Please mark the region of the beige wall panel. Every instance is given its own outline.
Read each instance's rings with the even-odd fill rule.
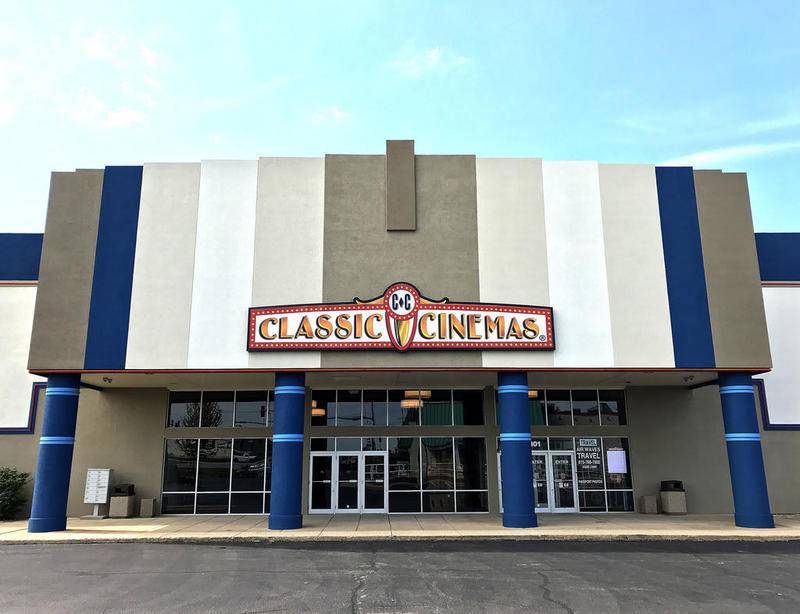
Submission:
[[[104,170],[81,170],[73,173],[57,172],[52,174],[39,277],[39,290],[37,295],[28,366],[32,369],[83,369],[100,205]]]
[[[476,164],[477,218],[479,261],[480,297],[481,302],[496,302],[548,306],[549,300],[546,241],[541,159],[491,159],[477,158]],[[553,363],[553,352],[485,351],[482,358],[485,367],[551,367]]]
[[[417,198],[417,230],[412,232],[387,232],[385,225],[385,156],[326,156],[323,291],[323,301],[350,301],[353,297],[370,298],[380,294],[391,282],[405,281],[415,284],[425,296],[435,299],[445,296],[454,301],[479,301],[477,221],[474,156],[416,156]],[[327,368],[345,367],[481,366],[481,352],[410,352],[403,354],[391,352],[325,352],[320,366]]]
[[[677,388],[657,388],[635,387],[626,389],[633,477],[637,503],[640,496],[658,494],[661,480],[683,480],[687,495],[688,513],[733,513],[732,493],[718,388],[713,386],[693,390]]]
[[[717,367],[732,368],[770,368],[771,362],[767,330],[746,175],[742,173],[723,173],[719,171],[695,171],[694,175],[712,332]]]
[[[654,167],[642,165],[599,165],[599,172],[603,233],[615,367],[675,367],[660,222],[659,207]]]
[[[255,231],[255,244],[251,306],[262,306],[322,302],[324,199],[325,162],[323,158],[260,158],[258,164],[258,178]],[[265,352],[249,354],[249,368],[318,368],[320,364],[320,352]]]
[[[36,410],[36,418],[33,434],[5,435],[0,435],[0,467],[7,467],[14,468],[29,474],[29,478],[23,490],[26,502],[19,514],[19,518],[28,518],[30,514],[33,485],[37,462],[42,418],[44,411],[44,405],[45,395],[43,390],[39,395],[39,400]],[[30,398],[30,388],[28,388],[29,400]]]
[[[145,164],[143,174],[136,247],[126,362],[126,368],[186,369],[187,362],[197,220],[200,164]]]

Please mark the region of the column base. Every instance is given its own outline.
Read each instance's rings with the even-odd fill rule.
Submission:
[[[302,528],[302,514],[282,515],[274,514],[270,513],[268,523],[268,528],[272,530],[289,530]]]
[[[502,523],[504,528],[533,528],[538,527],[538,522],[535,514],[515,514],[503,513]]]
[[[753,515],[739,514],[735,514],[735,525],[739,527],[748,528],[775,528],[773,514],[759,514]]]
[[[39,533],[61,531],[66,530],[66,518],[30,518],[28,525],[28,533]]]

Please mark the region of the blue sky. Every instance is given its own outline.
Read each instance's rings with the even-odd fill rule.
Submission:
[[[415,138],[417,153],[472,153],[485,156],[536,156],[552,159],[595,159],[605,162],[679,163],[748,173],[755,227],[760,231],[800,231],[800,2],[531,2],[207,2],[0,2],[0,232],[42,231],[50,171],[158,161],[194,161],[207,158],[254,158],[260,155],[309,155],[382,152],[386,138]]]

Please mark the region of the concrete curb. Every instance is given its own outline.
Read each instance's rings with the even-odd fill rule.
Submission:
[[[471,535],[441,536],[397,536],[385,537],[365,536],[361,537],[313,536],[282,537],[266,536],[193,537],[189,536],[131,537],[120,536],[91,538],[43,539],[29,538],[12,540],[0,538],[0,546],[20,545],[69,544],[117,544],[122,543],[224,545],[280,544],[339,543],[441,542],[508,542],[571,542],[616,543],[639,542],[677,542],[698,543],[721,542],[761,543],[770,542],[800,542],[800,536],[791,536],[711,535],[693,535],[689,534],[669,535],[632,534],[621,536],[566,534],[568,535],[525,535],[493,536]]]

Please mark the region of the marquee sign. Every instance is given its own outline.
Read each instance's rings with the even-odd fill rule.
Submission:
[[[554,350],[552,308],[509,304],[452,303],[446,298],[437,301],[423,297],[414,285],[400,282],[390,285],[382,295],[370,300],[353,299],[352,303],[293,305],[250,308],[248,322],[248,351],[293,350],[329,350],[394,349],[398,351],[415,350],[472,350],[497,349]]]

